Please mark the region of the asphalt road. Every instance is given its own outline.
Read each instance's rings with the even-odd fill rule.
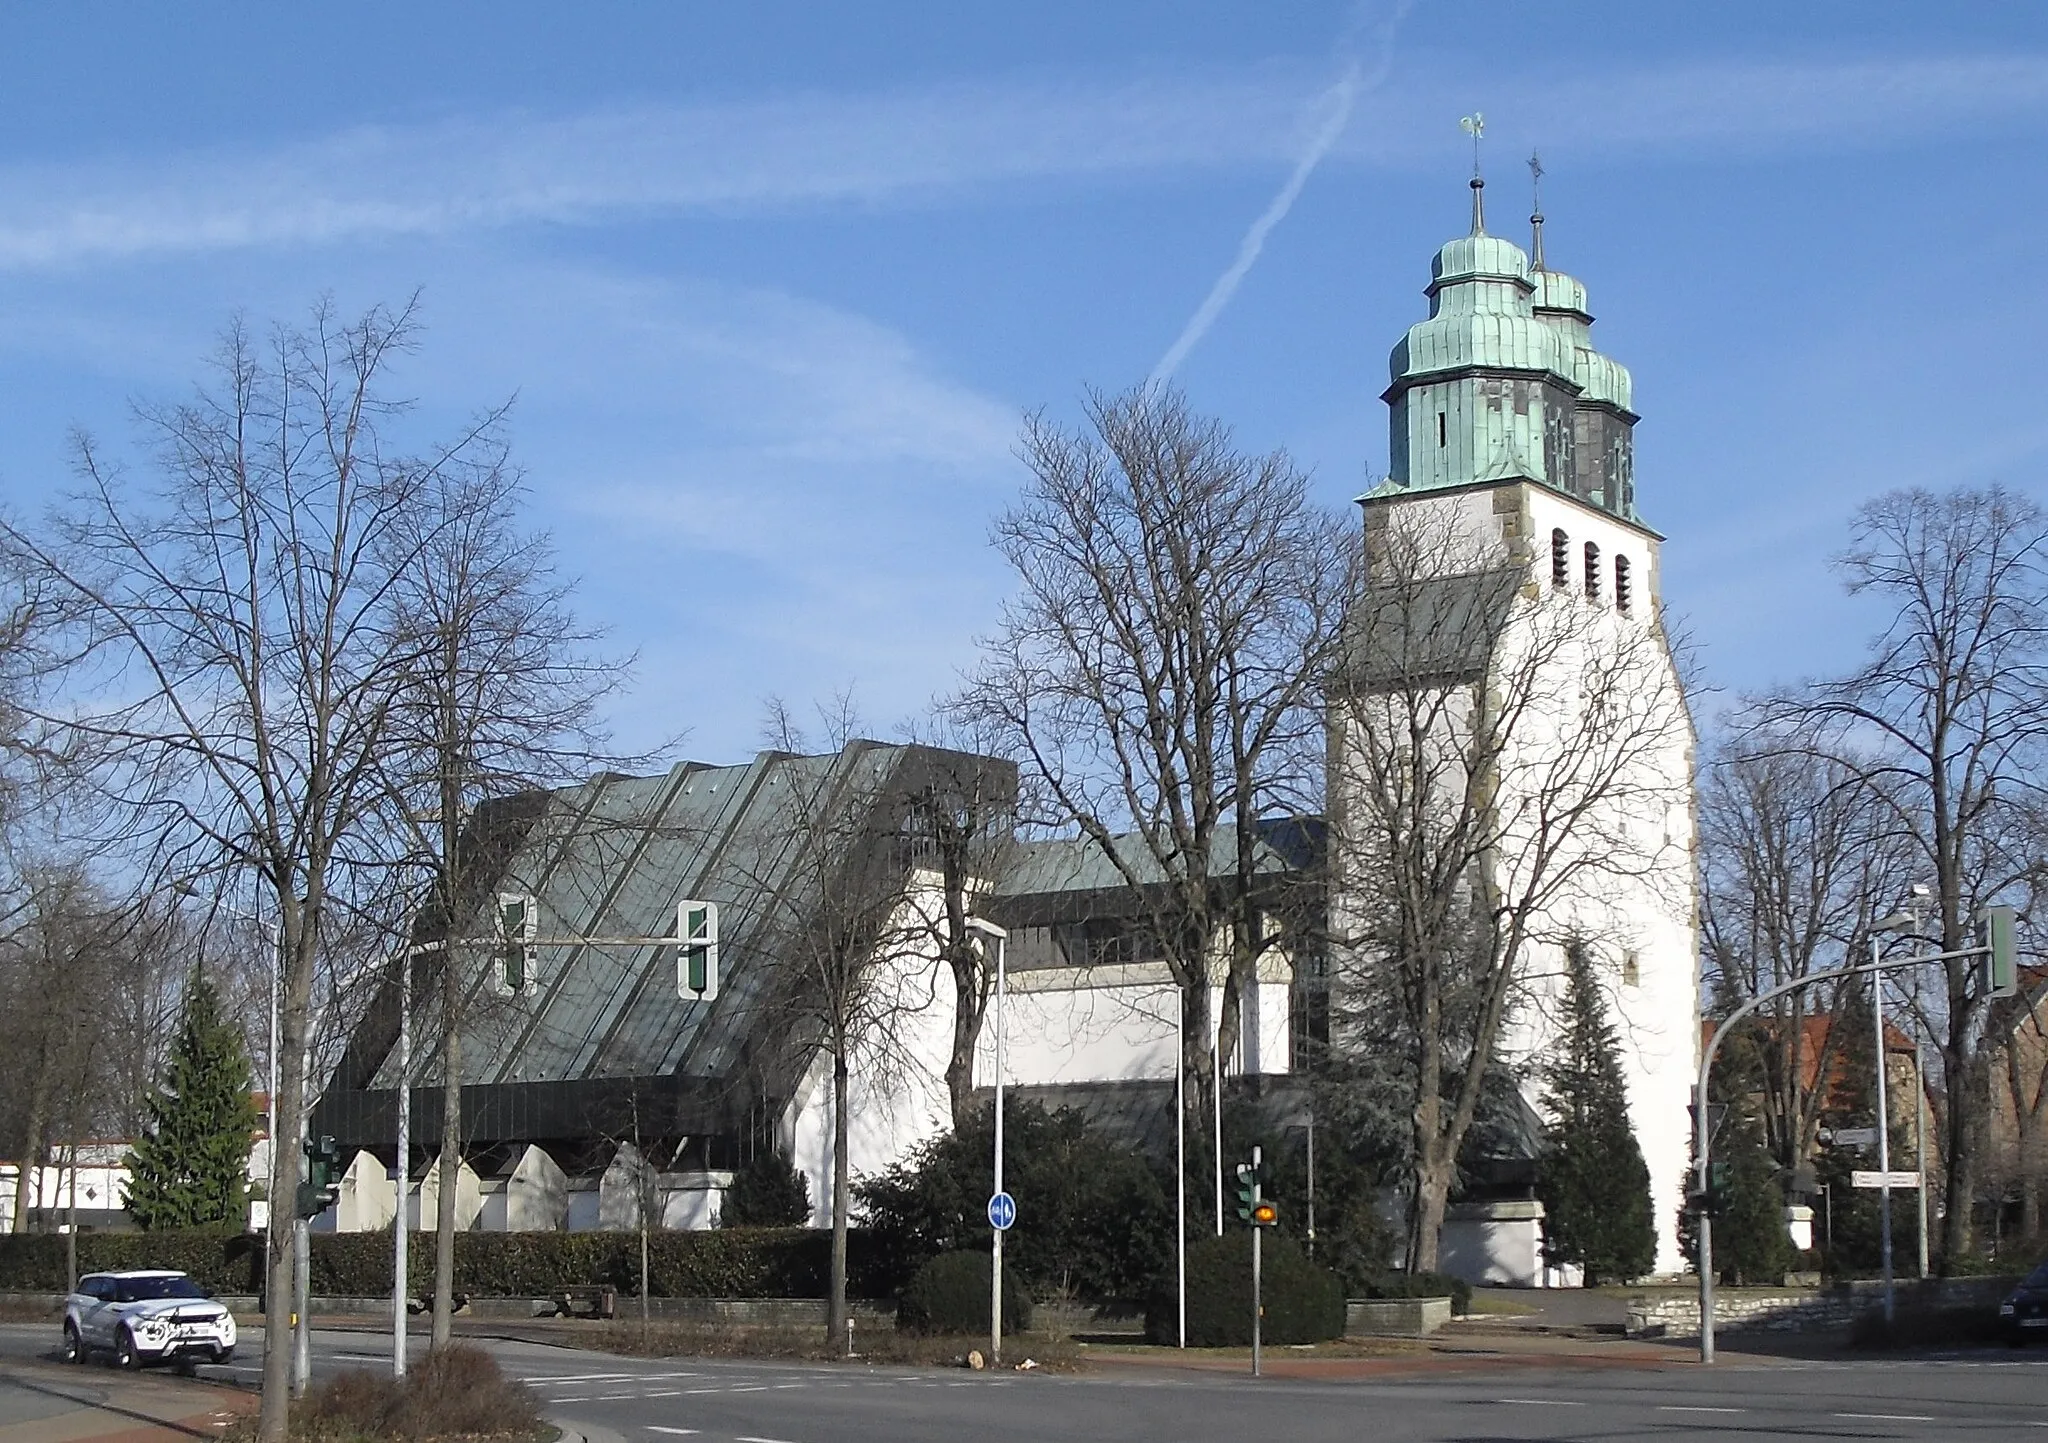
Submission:
[[[540,1391],[553,1415],[599,1426],[636,1443],[693,1437],[711,1443],[1173,1443],[1199,1439],[1236,1439],[1254,1443],[1358,1443],[1358,1439],[1490,1443],[1494,1440],[1756,1438],[2048,1438],[2048,1352],[1991,1351],[1930,1358],[1758,1364],[1727,1360],[1712,1369],[1528,1368],[1409,1381],[1305,1382],[1210,1374],[1108,1372],[1082,1377],[694,1360],[631,1359],[527,1343],[489,1342],[505,1367]],[[315,1371],[384,1365],[390,1355],[372,1335],[315,1332]],[[47,1328],[0,1327],[0,1357],[38,1356],[55,1346]],[[250,1382],[260,1366],[260,1343],[234,1365],[235,1375]]]

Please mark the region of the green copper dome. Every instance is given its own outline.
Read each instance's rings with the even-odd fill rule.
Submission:
[[[1575,278],[1547,268],[1514,243],[1485,233],[1479,180],[1474,179],[1473,229],[1439,248],[1431,267],[1428,317],[1412,326],[1391,353],[1389,477],[1372,497],[1514,480],[1533,481],[1625,518],[1634,520],[1631,382],[1628,370],[1593,347],[1586,287]]]

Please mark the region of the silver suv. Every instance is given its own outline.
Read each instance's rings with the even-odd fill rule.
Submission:
[[[232,1358],[237,1339],[235,1323],[228,1310],[187,1275],[176,1271],[140,1270],[86,1275],[65,1301],[64,1354],[68,1361],[83,1362],[95,1351],[109,1352],[118,1366],[129,1370],[167,1362],[187,1373],[199,1362],[224,1363]]]

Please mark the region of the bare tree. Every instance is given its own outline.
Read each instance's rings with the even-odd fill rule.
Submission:
[[[933,769],[914,801],[913,829],[918,841],[914,863],[936,877],[940,905],[931,917],[934,947],[953,978],[954,1005],[952,1032],[945,1073],[954,1127],[963,1127],[976,1110],[973,1077],[975,1055],[994,984],[992,959],[968,923],[982,899],[995,890],[1014,865],[1017,852],[1018,788],[1016,766],[993,756],[995,738],[950,727],[943,707],[938,727],[909,733],[912,743],[927,748]]]
[[[1857,768],[1890,814],[1890,826],[1918,881],[1932,885],[1932,938],[1945,953],[1970,947],[1981,906],[2026,892],[2043,876],[2040,777],[2048,755],[2048,514],[2026,497],[1995,488],[1934,494],[1923,490],[1896,491],[1864,505],[1851,522],[1851,546],[1836,562],[1852,594],[1868,597],[1890,612],[1863,666],[1846,677],[1818,682],[1758,707],[1758,725],[1800,738],[1796,754]],[[1943,1267],[1952,1267],[1970,1250],[1989,1091],[1983,1024],[1986,1005],[1968,958],[1946,962],[1941,987],[1925,1009],[1942,1064]]]
[[[754,895],[760,951],[774,969],[769,1030],[796,1059],[817,1058],[829,1069],[832,1167],[830,1214],[832,1236],[827,1329],[835,1345],[846,1338],[851,1126],[854,1084],[862,1084],[870,1106],[886,1106],[922,1066],[909,1030],[935,1003],[940,968],[934,951],[945,903],[917,885],[918,858],[929,839],[930,795],[944,778],[914,764],[918,751],[862,741],[850,703],[843,698],[820,715],[824,740],[837,755],[823,758],[794,757],[775,780],[772,825],[786,858],[767,859],[774,874],[746,875],[747,861],[734,858],[737,885]],[[771,749],[795,755],[818,745],[782,703],[771,701],[764,733]]]
[[[1538,586],[1529,559],[1469,536],[1456,505],[1383,507],[1368,514],[1369,581],[1346,631],[1346,653],[1329,678],[1332,986],[1347,1002],[1332,1012],[1332,1053],[1375,1054],[1409,1124],[1413,1195],[1407,1251],[1410,1268],[1435,1268],[1442,1222],[1461,1147],[1508,1062],[1502,1042],[1517,1015],[1536,1005],[1541,955],[1558,962],[1572,942],[1626,933],[1624,910],[1601,899],[1639,896],[1672,870],[1671,815],[1686,802],[1691,730],[1659,617],[1618,615],[1571,591]],[[1664,909],[1688,916],[1691,896],[1661,897]]]
[[[549,539],[520,528],[524,486],[495,430],[486,429],[460,463],[439,469],[387,537],[393,568],[392,609],[396,689],[388,743],[379,759],[389,796],[390,827],[406,842],[403,876],[427,875],[429,897],[418,928],[423,936],[453,939],[488,931],[496,921],[482,894],[494,866],[481,863],[467,821],[484,800],[578,780],[592,770],[646,762],[606,755],[599,706],[626,682],[632,661],[596,653],[599,634],[577,622],[570,608],[572,583],[556,575]],[[437,956],[439,1059],[443,1096],[431,1338],[438,1348],[452,1335],[454,1239],[463,1146],[461,1037],[466,1009],[490,996],[477,973],[444,951]]]
[[[1088,839],[1130,892],[1133,914],[1157,942],[1180,1000],[1189,1110],[1199,1121],[1213,1100],[1211,1038],[1221,1031],[1222,1062],[1234,1054],[1243,991],[1254,984],[1259,958],[1279,942],[1256,901],[1262,819],[1317,811],[1321,732],[1314,694],[1340,630],[1353,544],[1347,526],[1311,501],[1306,480],[1284,453],[1243,455],[1222,423],[1195,415],[1177,391],[1148,386],[1116,396],[1089,394],[1087,432],[1065,430],[1041,414],[1028,418],[1020,449],[1032,475],[1018,504],[996,522],[995,541],[1021,583],[959,709],[991,731],[1022,768],[1024,789],[1046,807],[1024,821]],[[1223,982],[1220,1018],[1211,1010],[1210,987]]]
[[[259,876],[281,936],[281,1068],[270,1194],[274,1204],[295,1188],[308,1092],[316,986],[332,920],[392,849],[377,819],[385,798],[379,761],[390,737],[402,635],[392,624],[393,586],[421,549],[394,542],[431,478],[466,460],[491,429],[488,417],[422,457],[398,455],[387,432],[403,408],[384,394],[387,369],[413,339],[413,306],[343,321],[323,304],[304,329],[282,329],[261,345],[238,324],[230,329],[215,366],[216,387],[181,405],[143,408],[138,417],[156,485],[136,495],[115,460],[85,435],[75,443],[79,490],[43,537],[1,522],[0,536],[64,614],[39,645],[48,688],[29,704],[51,740],[80,758],[110,814],[132,835],[154,837],[179,872],[240,866]],[[291,1229],[271,1227],[266,1254],[267,1327],[273,1340],[288,1336],[295,1277]],[[258,1436],[268,1443],[284,1438],[291,1349],[267,1350]]]
[[[1785,983],[1864,961],[1872,923],[1891,910],[1909,881],[1883,799],[1866,784],[1866,759],[1812,761],[1776,739],[1750,736],[1727,748],[1706,772],[1701,789],[1702,929],[1710,992],[1723,1011]],[[1764,1005],[1752,1030],[1762,1066],[1762,1117],[1770,1150],[1784,1167],[1798,1166],[1813,1150],[1844,1042],[1836,1026],[1851,995],[1845,984],[1815,983]]]

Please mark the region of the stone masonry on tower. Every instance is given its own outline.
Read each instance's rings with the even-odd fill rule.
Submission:
[[[1542,1071],[1554,1035],[1566,953],[1577,948],[1594,959],[1621,1041],[1631,1118],[1652,1178],[1659,1273],[1683,1270],[1677,1235],[1698,1024],[1693,735],[1659,614],[1659,537],[1636,512],[1630,372],[1592,346],[1586,287],[1543,262],[1540,214],[1531,252],[1485,231],[1480,180],[1474,179],[1472,228],[1437,251],[1427,292],[1431,308],[1392,351],[1390,476],[1362,498],[1372,585],[1353,626],[1331,738],[1333,1006],[1378,1018],[1412,1005],[1409,1037],[1427,1024],[1446,1040],[1432,1065],[1454,1083],[1493,1008],[1499,1047],[1485,1062],[1517,1073],[1526,1136],[1541,1125]],[[1441,1266],[1473,1278],[1529,1284],[1571,1280],[1543,1262],[1541,1206],[1526,1187],[1469,1192],[1442,1217]],[[1416,989],[1424,980],[1442,991],[1440,1016]]]

